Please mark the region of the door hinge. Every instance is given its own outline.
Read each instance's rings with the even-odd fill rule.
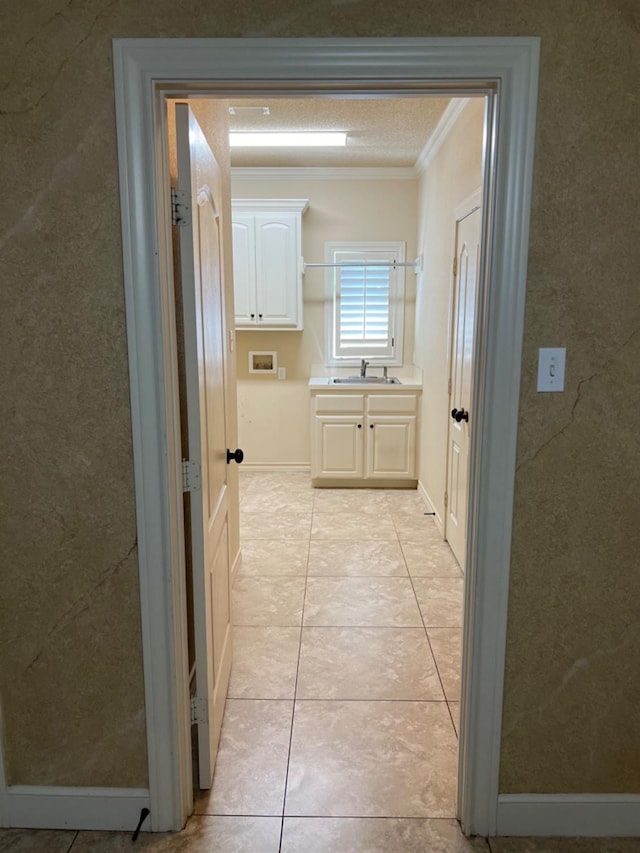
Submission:
[[[200,490],[201,486],[201,473],[200,464],[197,462],[189,460],[182,460],[183,492],[192,492]]]
[[[208,723],[208,704],[207,700],[193,695],[190,700],[191,720],[191,724],[204,724]]]
[[[457,270],[458,266],[457,256],[456,255],[453,259],[453,263],[452,268],[454,278],[457,274]]]
[[[175,188],[171,188],[171,195],[172,225],[183,227],[191,224],[191,205],[190,194],[186,191],[179,190]]]

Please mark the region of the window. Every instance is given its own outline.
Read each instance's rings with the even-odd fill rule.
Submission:
[[[364,358],[376,364],[402,365],[402,340],[404,309],[404,267],[393,266],[405,262],[405,244],[401,242],[332,243],[325,243],[325,262],[334,265],[327,268],[327,301],[328,365],[346,365],[355,364]]]

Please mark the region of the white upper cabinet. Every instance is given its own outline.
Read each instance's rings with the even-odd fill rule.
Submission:
[[[303,326],[301,238],[301,217],[309,203],[303,199],[271,199],[267,200],[234,200],[232,204],[233,216],[233,248],[235,315],[236,328],[273,330],[278,329],[301,330]]]

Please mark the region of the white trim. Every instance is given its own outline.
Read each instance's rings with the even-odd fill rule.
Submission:
[[[309,463],[250,463],[244,462],[241,470],[249,472],[301,472],[310,473],[311,468]]]
[[[189,811],[190,782],[186,774],[190,766],[184,582],[181,578],[181,494],[177,488],[179,460],[175,335],[167,240],[167,193],[161,190],[161,154],[156,147],[162,133],[162,86],[169,86],[174,97],[203,90],[209,80],[211,95],[257,91],[303,95],[370,92],[400,95],[428,90],[486,95],[488,106],[486,204],[484,218],[489,247],[483,254],[487,285],[480,308],[478,374],[475,393],[468,564],[477,567],[466,596],[458,813],[467,834],[495,833],[498,798],[499,761],[516,446],[540,43],[538,38],[453,38],[325,39],[125,39],[113,41],[125,288],[130,374],[151,809],[154,829],[180,829]]]
[[[434,521],[440,533],[444,539],[444,531],[442,519],[438,512],[425,487],[421,480],[418,480],[417,489],[424,502],[427,507],[427,510],[434,513]]]
[[[139,823],[141,809],[150,807],[149,791],[144,789],[85,787],[25,786],[10,786],[7,791],[8,815],[7,827],[89,830],[119,830],[133,832]],[[150,821],[148,816],[140,829],[150,830]]]
[[[263,180],[267,181],[300,180],[415,180],[419,179],[419,173],[415,167],[231,167],[231,182],[244,181]]]
[[[118,146],[124,270],[138,548],[149,791],[152,829],[158,831],[181,829],[193,808],[188,655],[186,616],[186,582],[179,418],[176,330],[173,299],[169,198],[168,188],[164,187],[166,151],[156,152],[155,139],[166,145],[161,129],[166,120],[166,106],[158,102],[143,61],[137,61],[126,48],[121,50],[114,46],[114,85]],[[144,221],[135,226],[139,206],[144,212]],[[151,280],[158,291],[155,299],[148,289]],[[157,226],[160,219],[165,223],[164,229]]]
[[[498,806],[497,836],[566,836],[621,837],[640,836],[640,794],[554,794],[550,795],[532,794],[504,795],[499,795]]]
[[[449,103],[443,113],[436,127],[416,160],[414,168],[418,174],[423,174],[431,163],[440,148],[466,106],[469,102],[471,98],[453,98]]]

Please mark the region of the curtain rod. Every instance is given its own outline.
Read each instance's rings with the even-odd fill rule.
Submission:
[[[422,269],[422,256],[418,256],[413,262],[398,262],[392,261],[370,262],[366,261],[358,262],[341,262],[331,263],[327,262],[319,263],[308,263],[303,261],[303,270],[310,268],[326,268],[349,267],[357,267],[404,268],[413,268],[417,275]]]

